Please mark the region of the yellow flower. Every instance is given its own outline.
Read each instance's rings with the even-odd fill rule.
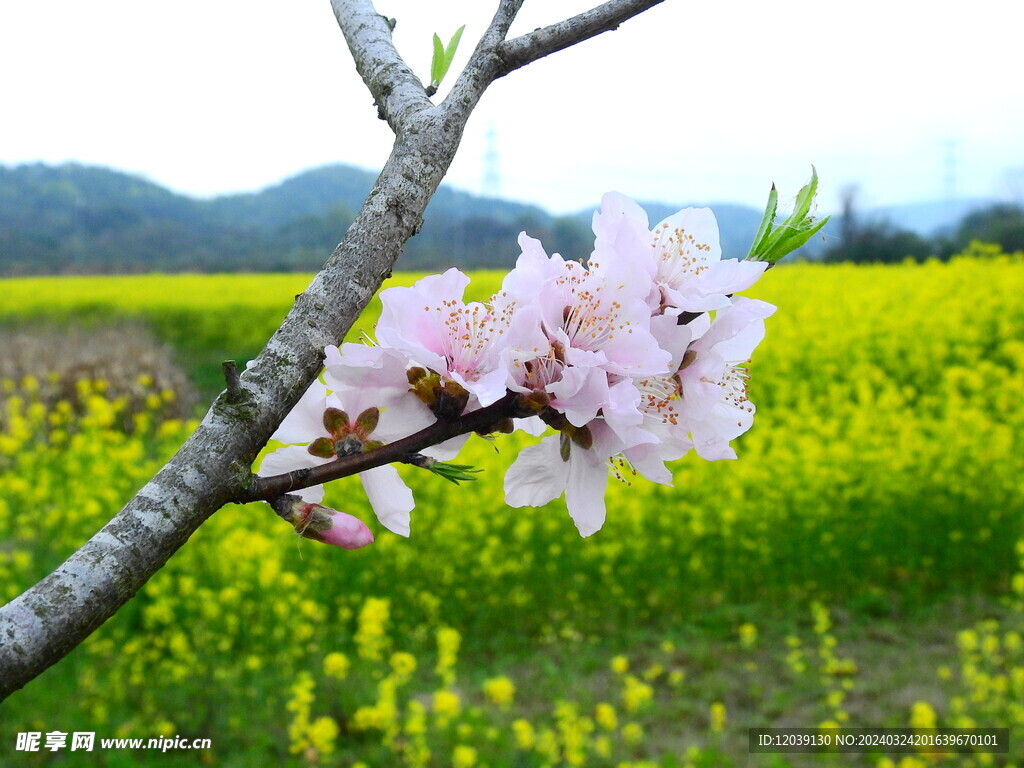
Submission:
[[[630,722],[626,724],[622,727],[621,734],[624,741],[629,744],[637,744],[641,743],[644,737],[644,733],[643,729],[639,724]]]
[[[934,709],[926,702],[919,701],[914,703],[911,707],[910,726],[914,728],[929,729],[936,727],[937,719]]]
[[[461,635],[457,630],[443,626],[437,632],[438,659],[435,671],[445,685],[453,685],[455,678],[454,668],[457,661],[458,653],[461,642]]]
[[[482,689],[484,694],[489,701],[503,709],[508,709],[513,701],[515,692],[515,686],[509,678],[502,676],[486,680],[483,684]]]
[[[649,704],[653,700],[654,689],[649,685],[641,681],[637,678],[631,675],[626,675],[624,679],[624,688],[622,696],[624,708],[629,712],[635,712]]]
[[[727,713],[725,705],[721,702],[713,702],[710,708],[710,726],[712,731],[717,732],[724,730],[727,720]]]
[[[397,652],[391,655],[390,664],[397,678],[404,682],[408,680],[415,670],[417,665],[415,657],[406,652]]]
[[[410,735],[420,735],[426,733],[427,729],[426,716],[426,707],[419,701],[414,699],[408,702],[405,732]]]
[[[459,695],[447,689],[443,689],[435,692],[432,698],[432,709],[440,722],[445,723],[449,720],[458,716],[461,711],[461,701]]]
[[[654,681],[664,673],[664,669],[662,665],[658,664],[653,664],[643,672],[644,679],[648,681]]]
[[[629,670],[629,659],[623,655],[619,655],[612,658],[610,665],[611,670],[616,674],[623,675]]]
[[[357,709],[353,715],[352,720],[352,725],[355,730],[380,729],[383,724],[383,719],[380,712],[376,706],[362,706]]]
[[[361,609],[358,620],[358,627],[355,637],[360,657],[369,660],[380,660],[384,650],[388,643],[387,630],[387,625],[389,617],[390,601],[386,599],[368,598]]]
[[[452,762],[453,768],[472,768],[476,765],[478,756],[477,750],[472,747],[464,745],[457,745],[453,751],[453,757]]]
[[[329,677],[332,677],[338,680],[343,680],[347,675],[350,668],[350,662],[348,658],[345,654],[338,652],[332,652],[325,657],[324,662],[324,674]]]
[[[741,646],[748,649],[753,648],[757,641],[758,633],[756,626],[751,623],[744,623],[738,628],[738,632]]]
[[[308,739],[311,745],[321,755],[330,755],[334,750],[334,743],[339,731],[337,723],[330,717],[322,716],[313,721],[308,728]]]
[[[611,731],[615,730],[618,724],[616,712],[613,705],[603,702],[597,704],[595,711],[595,720],[599,726],[606,730]]]
[[[529,721],[520,718],[512,722],[511,726],[517,747],[522,750],[529,750],[535,745],[535,735],[533,727]]]

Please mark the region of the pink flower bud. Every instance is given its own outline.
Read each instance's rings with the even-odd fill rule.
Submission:
[[[357,549],[373,543],[374,539],[372,532],[359,518],[313,503],[306,502],[296,495],[287,494],[272,500],[271,505],[280,517],[292,524],[296,532],[307,538],[346,549]]]
[[[319,541],[346,549],[357,549],[373,543],[374,539],[372,532],[359,518],[340,512],[321,507],[321,511],[329,511],[332,525],[329,529],[313,532],[307,530],[303,535]]]

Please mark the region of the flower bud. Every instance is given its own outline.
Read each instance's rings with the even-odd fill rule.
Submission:
[[[374,539],[372,532],[359,518],[321,506],[320,509],[329,513],[331,525],[329,529],[311,532],[307,529],[303,535],[309,538],[346,549],[357,549],[373,543]]]
[[[346,549],[354,549],[369,545],[374,539],[372,532],[359,518],[316,504],[306,502],[296,495],[286,494],[272,500],[271,505],[280,517],[292,524],[297,533],[307,538]]]
[[[427,370],[417,366],[410,368],[406,371],[407,379],[410,385],[414,386],[422,379],[427,376]]]
[[[435,400],[430,406],[431,410],[440,420],[453,420],[461,416],[469,401],[469,392],[455,381],[445,381],[443,385],[435,387]]]
[[[569,433],[571,440],[585,450],[589,450],[593,445],[593,439],[592,434],[588,426],[584,425]]]
[[[415,367],[407,370],[407,375],[410,385],[410,391],[422,402],[430,407],[434,407],[439,387],[440,377],[435,373],[431,372],[419,367]]]

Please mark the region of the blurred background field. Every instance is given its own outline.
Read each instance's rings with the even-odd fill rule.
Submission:
[[[5,733],[27,730],[97,731],[97,737],[209,736],[214,746],[203,758],[213,765],[550,766],[1020,765],[1018,756],[749,756],[746,728],[756,726],[1010,726],[1018,745],[1024,737],[1024,579],[1021,574],[1024,473],[1024,260],[981,247],[950,262],[875,266],[797,264],[772,270],[750,294],[779,305],[749,371],[756,426],[738,441],[739,462],[704,463],[691,454],[676,464],[674,487],[612,483],[607,526],[591,539],[580,539],[560,502],[536,510],[504,507],[500,481],[519,441],[471,442],[461,457],[485,470],[481,480],[459,488],[404,470],[418,500],[409,541],[376,527],[357,484],[341,481],[328,490],[327,504],[361,515],[378,534],[374,547],[346,553],[297,538],[265,505],[226,508],[215,515],[130,604],[69,657],[0,706]],[[31,278],[0,281],[0,600],[10,599],[44,575],[107,520],[189,433],[196,406],[219,390],[219,361],[254,357],[308,280],[302,275],[163,276]],[[111,751],[90,755],[90,765],[182,764],[183,756]],[[499,273],[474,273],[473,298],[484,298],[499,285]],[[18,754],[19,764],[69,764],[76,755]],[[373,303],[352,331],[370,330],[380,302]]]

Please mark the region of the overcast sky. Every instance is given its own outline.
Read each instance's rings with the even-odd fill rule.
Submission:
[[[818,2],[734,3],[669,0],[618,29],[514,73],[491,87],[471,121],[447,182],[476,193],[483,189],[488,132],[493,129],[501,196],[538,203],[557,213],[595,206],[606,190],[617,189],[638,199],[678,203],[735,201],[761,206],[772,181],[790,198],[816,164],[823,183],[823,209],[832,209],[842,186],[857,183],[867,205],[943,199],[952,183],[958,196],[1005,195],[1008,169],[1024,167],[1024,78],[1020,77],[1019,39],[1024,13],[1009,3],[980,0],[945,13],[946,3],[864,1],[839,5]],[[391,141],[354,69],[327,0],[182,0],[164,4],[133,0],[0,2],[0,163],[80,161],[140,173],[179,192],[205,196],[263,187],[311,167],[339,161],[379,170]],[[378,0],[378,10],[397,19],[396,43],[410,65],[425,80],[429,71],[432,32],[446,38],[463,22],[467,30],[455,68],[462,65],[493,12],[493,1]],[[552,22],[590,6],[578,0],[527,0],[513,34]]]

